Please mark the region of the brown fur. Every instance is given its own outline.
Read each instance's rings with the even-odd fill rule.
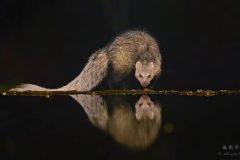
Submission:
[[[140,31],[128,31],[116,37],[111,44],[95,52],[89,59],[86,65],[83,69],[81,73],[72,81],[66,85],[60,88],[54,89],[49,89],[45,88],[35,85],[29,84],[25,84],[17,88],[11,89],[20,91],[29,90],[57,90],[55,91],[69,90],[88,91],[92,89],[98,85],[108,73],[109,67],[111,64],[114,80],[117,82],[121,81],[124,77],[128,76],[131,71],[135,69],[137,61],[141,63],[141,68],[137,68],[138,70],[138,74],[134,73],[136,77],[144,88],[147,86],[153,78],[159,75],[161,71],[161,57],[159,49],[155,39],[147,33]],[[151,74],[151,78],[147,80],[144,80],[138,77],[141,73],[141,71],[144,75]],[[152,65],[154,67],[148,67]],[[143,77],[146,79],[148,77]]]
[[[156,74],[160,74],[161,60],[160,51],[155,39],[148,34],[144,32],[140,31],[130,31],[125,33],[124,33],[117,37],[115,39],[110,45],[108,49],[109,57],[110,57],[112,66],[116,76],[120,77],[125,76],[131,72],[134,68],[137,61],[140,60],[140,62],[145,63],[142,61],[153,62],[156,64],[155,70],[156,68]]]

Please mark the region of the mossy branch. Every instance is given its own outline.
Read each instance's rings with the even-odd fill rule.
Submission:
[[[193,90],[152,90],[146,89],[144,90],[113,90],[93,91],[78,91],[74,90],[64,91],[12,91],[2,92],[1,94],[5,96],[32,96],[47,96],[66,95],[84,94],[91,95],[119,95],[123,96],[128,95],[143,95],[141,94],[154,95],[173,96],[204,96],[208,97],[220,95],[240,95],[240,90],[205,90],[201,89]]]

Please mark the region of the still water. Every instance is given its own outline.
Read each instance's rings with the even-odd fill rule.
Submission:
[[[133,160],[150,159],[159,159],[163,160],[174,159],[240,159],[240,101],[239,96],[192,97],[182,96],[149,96],[145,95],[129,96],[124,96],[74,95],[72,96],[35,97],[27,96],[0,96],[0,133],[1,149],[0,160],[23,159],[27,160],[40,159],[129,159]]]

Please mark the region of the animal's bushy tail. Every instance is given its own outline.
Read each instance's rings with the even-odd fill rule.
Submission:
[[[22,84],[20,85],[19,85],[15,88],[10,89],[10,91],[56,91],[60,89],[61,88],[57,89],[51,89],[42,87],[37,85],[31,84]]]
[[[80,74],[72,81],[65,86],[64,86],[60,89],[67,90],[88,91],[95,87],[102,81],[104,77],[106,77],[108,70],[109,59],[106,51],[104,50],[106,49],[100,49],[90,57],[86,65]]]
[[[54,89],[45,88],[43,87],[32,84],[22,84],[10,90],[11,91],[62,91],[71,90],[84,91],[88,91],[95,87],[102,81],[104,77],[106,77],[108,69],[108,65],[109,61],[108,56],[105,50],[104,49],[100,49],[90,57],[86,65],[83,69],[81,73],[72,81],[66,85],[60,88]]]

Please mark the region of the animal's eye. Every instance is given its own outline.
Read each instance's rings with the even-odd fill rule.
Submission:
[[[151,78],[151,75],[148,75],[147,78]]]
[[[139,106],[142,106],[142,103],[140,103]]]
[[[139,77],[142,78],[143,77],[142,74],[139,74]]]

